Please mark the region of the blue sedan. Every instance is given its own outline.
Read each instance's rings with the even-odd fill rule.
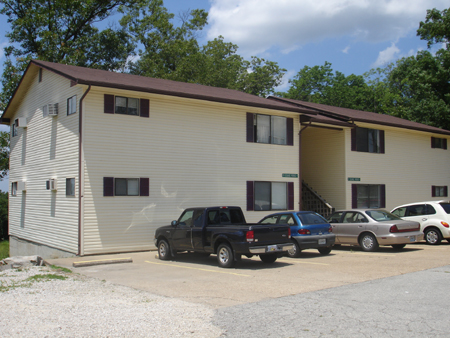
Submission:
[[[260,220],[259,223],[264,224],[286,224],[290,225],[291,229],[292,242],[294,243],[294,248],[288,252],[288,256],[291,257],[296,258],[300,256],[302,250],[307,249],[317,249],[321,254],[325,255],[330,253],[335,242],[335,234],[332,233],[332,228],[328,221],[324,219],[321,215],[311,211],[300,211],[298,212],[281,212],[269,215]]]

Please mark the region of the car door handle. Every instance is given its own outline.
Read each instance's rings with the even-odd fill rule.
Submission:
[[[426,218],[422,218],[422,221],[426,221],[428,219]]]

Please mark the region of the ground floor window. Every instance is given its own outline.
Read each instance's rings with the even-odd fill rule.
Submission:
[[[385,197],[385,185],[367,184],[352,184],[352,208],[384,208],[386,204]]]
[[[432,186],[432,197],[447,197],[448,195],[448,190],[447,186]]]
[[[247,181],[247,210],[261,211],[294,209],[294,182],[281,182],[259,181]]]
[[[121,178],[107,177],[103,177],[103,196],[149,196],[149,178]]]
[[[66,178],[66,196],[75,196],[75,178]]]

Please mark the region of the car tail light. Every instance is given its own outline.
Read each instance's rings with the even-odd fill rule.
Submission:
[[[247,242],[253,242],[254,240],[254,231],[252,230],[248,231],[247,230],[246,237]]]
[[[449,224],[445,222],[441,221],[441,223],[444,227],[449,228]]]
[[[332,233],[333,231],[332,227],[330,226],[328,230],[329,233]]]
[[[291,230],[289,226],[288,231],[288,238],[291,238]]]
[[[391,226],[389,231],[391,232],[389,233],[395,233],[399,232],[399,231],[396,225],[392,225],[394,226]]]
[[[299,229],[298,232],[300,235],[309,235],[311,234],[309,230],[307,229]]]

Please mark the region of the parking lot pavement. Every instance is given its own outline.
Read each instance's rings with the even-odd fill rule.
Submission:
[[[294,259],[286,257],[281,258],[273,264],[263,264],[257,256],[250,259],[244,258],[232,269],[218,268],[215,255],[209,257],[193,254],[179,254],[175,261],[161,261],[156,256],[156,251],[149,252],[57,259],[47,260],[51,264],[66,267],[77,273],[169,297],[179,298],[187,301],[204,304],[215,309],[236,306],[327,289],[352,285],[356,283],[374,281],[381,278],[391,277],[444,266],[450,264],[448,253],[450,249],[450,244],[444,243],[439,246],[429,246],[421,243],[407,246],[404,250],[396,251],[389,247],[381,247],[378,252],[370,253],[362,252],[359,248],[344,246],[336,248],[329,255],[323,256],[315,250],[305,250],[300,258]],[[73,267],[73,263],[116,259],[131,258],[132,263],[126,263]]]

